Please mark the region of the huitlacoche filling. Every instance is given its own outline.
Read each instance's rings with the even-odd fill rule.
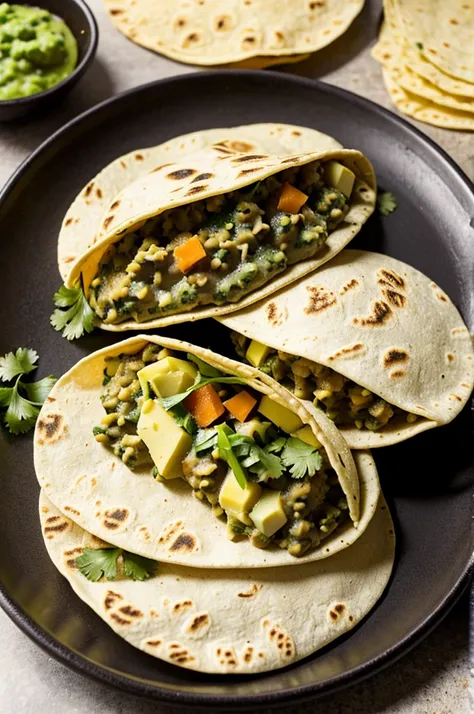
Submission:
[[[327,417],[340,426],[355,426],[360,430],[377,431],[389,425],[392,421],[414,423],[419,417],[389,403],[379,396],[328,367],[307,359],[278,350],[266,348],[266,357],[258,367],[263,372],[271,376],[283,386],[293,392],[298,398],[312,401],[314,405],[324,411]],[[236,352],[240,358],[247,362],[252,363],[247,357],[247,352],[252,341],[234,330],[231,336]]]
[[[349,518],[347,502],[336,473],[331,467],[325,450],[308,425],[304,425],[294,413],[285,408],[284,412],[291,421],[286,431],[267,418],[277,404],[267,396],[247,387],[241,378],[238,384],[219,383],[219,379],[230,377],[217,371],[211,384],[219,404],[226,403],[223,413],[204,428],[198,424],[203,415],[186,399],[166,411],[167,399],[160,397],[152,374],[143,394],[143,368],[158,369],[172,363],[172,369],[186,361],[194,371],[191,376],[194,385],[209,378],[201,373],[202,364],[184,360],[185,353],[174,353],[150,343],[139,352],[106,359],[101,400],[106,413],[100,424],[92,429],[96,440],[111,451],[131,470],[147,471],[165,485],[168,478],[181,477],[189,484],[195,497],[210,507],[214,516],[227,522],[227,535],[232,541],[248,538],[255,547],[265,548],[274,543],[296,557],[306,554]],[[229,399],[243,393],[256,403],[246,416],[235,417],[230,410]],[[236,458],[239,471],[244,473],[245,490],[236,482],[236,467],[230,468],[228,451],[223,452],[220,438],[222,429],[231,445],[232,458]],[[178,445],[173,453],[173,474],[159,451],[172,443]],[[169,394],[166,370],[161,369],[159,386]]]
[[[348,200],[342,192],[324,182],[322,163],[317,161],[299,168],[291,168],[244,188],[169,210],[149,220],[139,229],[128,233],[108,249],[90,286],[89,301],[97,316],[106,324],[116,324],[129,319],[144,322],[163,316],[190,310],[201,305],[234,303],[286,270],[291,265],[315,256],[326,242],[329,234],[343,221],[348,209]],[[284,183],[290,183],[309,197],[296,213],[288,213],[277,208]],[[195,236],[203,248],[200,259],[183,271],[174,251]]]

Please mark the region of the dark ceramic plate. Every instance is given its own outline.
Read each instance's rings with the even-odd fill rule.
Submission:
[[[117,339],[100,331],[71,345],[50,327],[51,297],[61,283],[56,266],[56,239],[63,215],[77,192],[105,165],[119,155],[196,129],[269,121],[305,124],[333,135],[346,146],[360,148],[374,163],[380,186],[396,194],[399,210],[385,218],[374,214],[357,240],[357,246],[384,252],[413,264],[437,281],[455,301],[472,329],[473,321],[474,196],[469,181],[446,155],[410,125],[362,98],[327,85],[270,72],[225,72],[189,75],[144,86],[102,104],[76,119],[46,142],[18,171],[0,197],[1,258],[0,263],[0,355],[21,345],[34,347],[41,355],[41,373],[61,374],[84,355]],[[319,653],[287,669],[253,677],[206,676],[173,667],[137,651],[120,639],[74,595],[49,561],[42,542],[37,511],[38,489],[33,468],[31,438],[0,436],[0,602],[12,619],[42,647],[72,668],[127,691],[170,703],[253,709],[260,705],[278,705],[328,692],[375,672],[403,655],[433,628],[461,594],[471,570],[470,515],[473,462],[470,416],[467,408],[454,424],[416,437],[411,442],[375,452],[383,484],[393,512],[398,536],[397,560],[392,581],[378,606],[356,630]],[[214,322],[201,322],[166,331],[183,338],[221,348],[219,328]]]

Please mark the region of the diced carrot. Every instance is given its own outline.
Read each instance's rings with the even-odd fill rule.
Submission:
[[[198,237],[194,236],[173,250],[173,253],[181,272],[185,274],[199,261],[206,257],[206,252]]]
[[[214,388],[212,384],[208,384],[190,393],[191,394],[183,401],[184,406],[192,415],[200,427],[206,427],[210,425],[220,417],[225,412],[225,408],[220,398]]]
[[[243,422],[245,421],[255,406],[257,401],[248,391],[242,390],[231,398],[225,401],[224,405],[227,409],[238,421]]]
[[[308,198],[308,196],[287,182],[283,186],[278,203],[277,210],[287,213],[295,214],[299,212],[300,208],[304,205]]]

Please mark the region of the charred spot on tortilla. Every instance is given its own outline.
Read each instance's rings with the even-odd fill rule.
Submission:
[[[263,586],[260,584],[255,584],[254,582],[248,591],[237,593],[237,596],[241,598],[250,598],[255,596],[261,590]]]
[[[202,613],[195,616],[189,624],[187,628],[188,633],[194,634],[203,630],[210,626],[210,617],[208,613]]]
[[[452,353],[447,353],[446,358],[448,362],[449,363],[453,363],[455,360],[455,355]]]
[[[167,542],[183,528],[183,522],[184,521],[180,520],[173,523],[167,525],[158,539],[158,544],[163,544]]]
[[[309,302],[304,311],[308,315],[316,314],[328,308],[337,302],[336,294],[331,290],[324,286],[307,286],[307,290],[309,294]]]
[[[406,297],[400,293],[390,289],[383,289],[382,292],[385,297],[388,301],[390,303],[395,307],[400,308],[404,307],[406,303]]]
[[[113,8],[109,10],[109,11],[112,16],[117,16],[121,14],[123,14],[124,10],[119,8]]]
[[[373,311],[370,316],[363,318],[353,318],[353,324],[358,325],[372,327],[376,327],[384,325],[390,320],[393,313],[389,305],[382,301],[375,301],[372,305]]]
[[[77,570],[77,566],[76,561],[79,556],[83,553],[83,547],[77,547],[75,548],[64,552],[65,563],[68,568],[72,570]]]
[[[163,164],[157,167],[152,170],[152,173],[161,171],[162,170],[172,165],[172,163],[165,163],[167,164]]]
[[[193,602],[190,600],[186,600],[179,602],[175,603],[172,610],[174,614],[180,614],[190,608],[193,607]]]
[[[201,173],[193,179],[191,183],[194,183],[202,181],[207,180],[214,177],[215,176],[211,173]]]
[[[396,288],[401,289],[405,289],[406,285],[404,279],[393,270],[389,269],[381,269],[377,274],[378,279],[377,282],[381,285],[387,285]]]
[[[104,600],[104,609],[109,610],[113,608],[116,603],[123,600],[123,596],[122,595],[111,590],[107,590]]]
[[[357,343],[352,345],[342,348],[337,352],[335,354],[328,357],[328,361],[333,361],[342,358],[349,358],[357,356],[360,353],[366,349],[362,343]]]
[[[145,643],[147,646],[154,647],[160,647],[162,644],[162,640],[158,639],[154,639],[152,640],[146,640]]]
[[[195,657],[182,645],[178,643],[171,643],[169,646],[169,656],[171,660],[180,664],[188,664],[195,661]]]
[[[93,189],[94,185],[94,182],[90,182],[86,187],[84,193],[85,197],[88,197],[91,193]]]
[[[256,160],[260,160],[268,158],[268,157],[264,155],[251,154],[249,155],[242,156],[234,158],[233,161],[235,163],[241,163]]]
[[[455,394],[451,394],[449,397],[449,399],[453,400],[462,401],[462,398]]]
[[[64,511],[72,513],[77,516],[80,516],[80,511],[72,507],[66,505],[63,509]]]
[[[340,290],[339,294],[342,296],[352,289],[359,285],[359,282],[354,278],[349,282]]]
[[[398,363],[405,363],[409,361],[409,355],[407,351],[401,348],[392,348],[385,354],[383,359],[384,367],[388,368]]]
[[[244,661],[244,662],[249,663],[252,661],[253,657],[254,648],[250,645],[248,645],[244,651],[242,657]]]
[[[397,371],[392,371],[389,376],[390,376],[391,379],[401,379],[405,377],[406,375],[406,371],[404,370],[395,370]]]
[[[107,229],[110,224],[114,218],[114,215],[111,215],[104,219],[103,224],[104,229]]]
[[[45,535],[51,539],[53,537],[59,533],[63,533],[70,527],[71,523],[68,519],[61,516],[51,516],[46,519],[46,524],[44,530]]]
[[[191,196],[201,192],[208,189],[208,185],[201,185],[199,186],[192,187],[187,191],[186,196]]]
[[[117,508],[105,511],[103,522],[104,527],[110,530],[114,531],[121,527],[125,522],[129,518],[130,514],[129,510],[125,508]]]
[[[231,15],[227,15],[223,14],[225,15],[217,16],[214,20],[214,27],[215,31],[228,31],[233,29],[234,25],[233,20]]]
[[[167,174],[166,178],[173,180],[182,180],[190,177],[199,172],[195,169],[178,169]]]
[[[65,225],[65,226],[69,226],[73,221],[73,218],[71,217],[67,219],[66,218]]]
[[[196,538],[192,534],[188,533],[181,533],[171,545],[169,549],[172,552],[182,551],[183,552],[190,552],[196,549],[197,545]]]
[[[248,169],[244,169],[239,172],[238,177],[239,178],[241,178],[249,174],[253,173],[257,171],[260,171],[260,167],[255,167]]]
[[[48,414],[38,420],[37,425],[38,438],[37,440],[39,445],[48,445],[56,443],[61,439],[66,430],[66,427],[64,423],[64,419],[62,415],[52,413],[54,414]]]
[[[216,653],[219,663],[224,666],[230,666],[234,667],[237,666],[237,657],[234,649],[230,647],[228,648],[223,648],[219,647],[216,649]]]
[[[118,624],[122,626],[127,626],[131,624],[132,620],[124,618],[116,612],[112,612],[110,615],[111,619],[112,619]]]
[[[134,156],[134,158],[138,161],[142,161],[144,160],[144,156],[140,153],[136,153]]]
[[[130,605],[125,605],[121,607],[120,606],[119,610],[123,615],[136,619],[143,617],[143,613],[138,609],[134,608]]]

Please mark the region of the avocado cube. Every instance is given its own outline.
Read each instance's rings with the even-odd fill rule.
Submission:
[[[320,448],[322,445],[316,437],[312,429],[309,425],[305,425],[305,426],[297,431],[293,435],[294,437],[299,439],[307,444],[316,448]]]
[[[337,161],[329,161],[324,164],[324,180],[328,185],[333,187],[342,193],[348,198],[350,198],[355,180],[355,174],[349,169]]]
[[[230,468],[223,483],[219,496],[219,504],[226,512],[230,511],[235,514],[243,512],[248,512],[257,502],[263,489],[257,484],[252,482],[247,482],[245,488],[241,488],[235,477],[233,472]]]
[[[284,431],[290,434],[303,427],[303,423],[299,417],[292,411],[276,402],[266,395],[262,399],[258,408],[258,411],[264,416]]]
[[[148,365],[138,372],[138,378],[140,382],[145,400],[150,398],[149,385],[151,385],[153,392],[159,397],[167,397],[184,392],[194,383],[197,375],[197,369],[195,365],[188,361],[172,357],[167,357],[163,359]]]
[[[143,405],[137,427],[137,432],[149,450],[152,459],[162,477],[166,479],[178,478],[183,476],[182,467],[182,461],[191,448],[192,444],[192,438],[157,401],[148,399]]]
[[[270,537],[286,523],[287,519],[284,510],[280,491],[268,490],[266,489],[252,510],[249,515],[258,530],[266,536]]]
[[[246,358],[250,364],[257,368],[259,368],[263,364],[270,352],[271,348],[255,340],[252,340],[246,352]]]

